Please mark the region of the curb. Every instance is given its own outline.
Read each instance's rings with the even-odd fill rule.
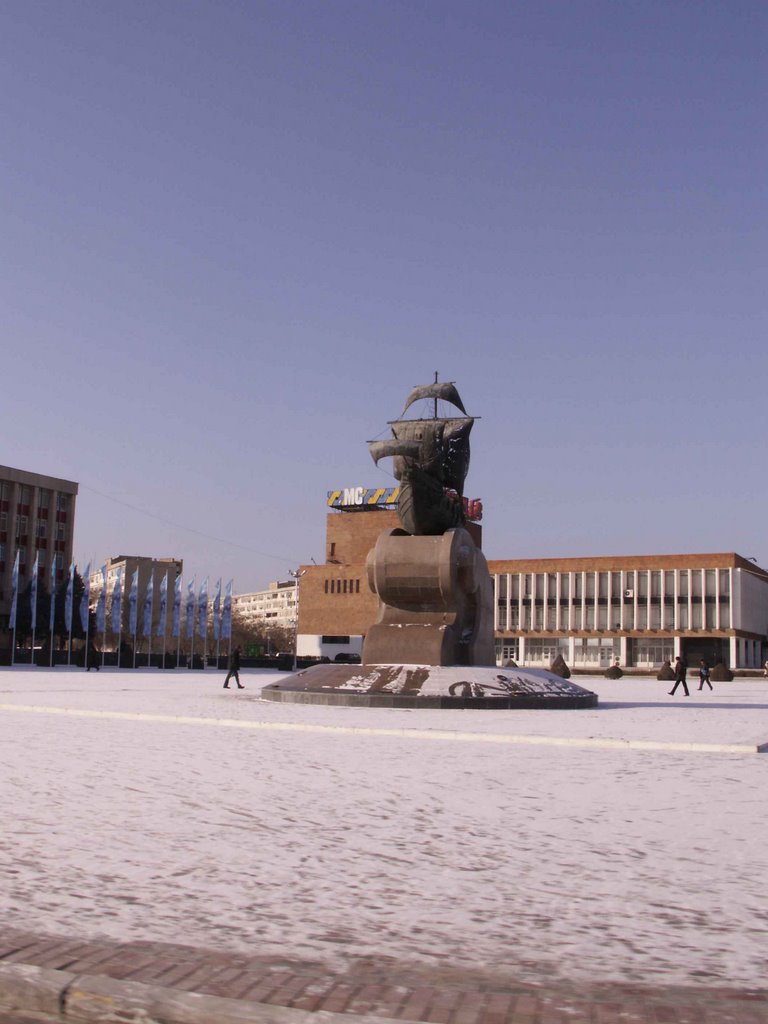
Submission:
[[[95,975],[82,975],[20,963],[0,964],[0,1010],[44,1015],[52,1021],[76,1024],[402,1024],[388,1018],[322,1011],[310,1011],[189,992]]]

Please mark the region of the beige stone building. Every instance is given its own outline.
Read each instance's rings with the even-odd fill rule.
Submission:
[[[39,555],[38,568],[40,580],[46,587],[50,585],[52,562],[55,566],[57,585],[64,579],[72,559],[76,503],[78,484],[67,480],[0,465],[0,630],[7,630],[11,600],[13,567],[18,551],[19,557],[19,592],[23,590],[29,582],[36,555]]]
[[[160,585],[167,573],[166,617],[165,638],[167,651],[176,650],[177,642],[172,636],[172,614],[176,579],[183,574],[183,560],[174,558],[155,558],[131,555],[119,555],[107,560],[106,565],[107,592],[106,599],[106,649],[115,650],[121,634],[113,632],[110,617],[111,601],[118,576],[122,597],[122,640],[129,643],[129,597],[133,575],[138,569],[137,584],[137,649],[147,652],[149,644],[143,633],[143,614],[149,581],[152,580],[152,648],[155,653],[162,651],[163,637],[156,636],[161,613],[160,602]],[[90,574],[90,606],[92,610],[96,609],[103,586],[103,572],[99,568]],[[186,594],[182,594],[182,607],[181,628],[183,632],[183,606]]]

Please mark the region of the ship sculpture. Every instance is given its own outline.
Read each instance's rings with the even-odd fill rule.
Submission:
[[[453,382],[439,382],[436,373],[434,382],[411,390],[400,418],[389,423],[392,437],[367,443],[376,465],[384,457],[393,457],[393,472],[400,485],[398,513],[402,529],[385,530],[367,558],[367,581],[379,600],[377,620],[369,628],[363,647],[363,664],[389,664],[396,662],[429,665],[488,665],[493,664],[492,587],[485,559],[466,527],[463,492],[470,458],[469,436],[475,419],[469,416]],[[415,402],[432,402],[432,414],[409,419],[405,416]],[[459,413],[438,416],[439,401],[451,404]]]
[[[436,373],[434,383],[414,388],[408,397],[400,418],[389,423],[392,438],[367,442],[375,464],[385,457],[393,457],[393,474],[400,484],[398,514],[404,529],[413,536],[427,536],[442,535],[447,529],[463,527],[466,520],[463,503],[463,488],[469,465],[470,451],[469,436],[475,419],[467,414],[454,382],[438,382]],[[421,400],[432,400],[434,413],[432,417],[403,418],[414,403]],[[439,400],[450,403],[464,415],[438,416]]]
[[[392,456],[394,475],[399,482],[399,526],[382,530],[366,559],[368,585],[378,600],[375,621],[369,624],[362,647],[362,665],[318,664],[262,689],[261,698],[274,700],[390,707],[592,707],[597,696],[543,670],[514,670],[513,674],[500,673],[496,666],[494,635],[494,591],[487,564],[479,545],[479,531],[466,521],[478,511],[462,496],[470,457],[469,436],[474,423],[452,382],[439,382],[436,374],[434,382],[411,390],[400,418],[389,423],[392,437],[367,443],[375,463]],[[419,399],[431,403],[431,414],[408,419],[406,414]],[[438,402],[450,403],[457,413],[438,416]]]

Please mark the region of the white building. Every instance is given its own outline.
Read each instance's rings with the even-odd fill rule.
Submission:
[[[297,607],[296,603],[297,587],[295,579],[287,582],[272,581],[267,590],[233,596],[233,614],[238,616],[243,625],[294,630],[296,626]]]
[[[682,654],[692,666],[702,657],[712,664],[721,662],[733,668],[759,668],[765,658],[768,635],[768,572],[733,552],[713,554],[665,556],[661,555],[491,561],[489,565],[494,581],[497,662],[512,660],[521,665],[548,666],[557,655],[562,655],[569,666],[580,668],[607,668],[617,657],[621,665],[648,669]]]

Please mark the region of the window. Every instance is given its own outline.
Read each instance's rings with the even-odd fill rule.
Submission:
[[[0,481],[0,500],[5,501],[10,500],[10,483],[6,481]]]
[[[25,515],[18,515],[16,522],[16,537],[26,536],[28,532],[28,517]]]
[[[7,531],[7,521],[8,513],[5,511],[0,511],[0,531]]]
[[[47,525],[45,521],[39,519],[36,521],[35,532],[36,537],[41,538],[45,538]]]
[[[20,497],[19,502],[21,505],[28,506],[30,503],[31,494],[29,486],[22,486],[20,490]]]
[[[497,599],[500,601],[506,601],[508,589],[508,576],[505,574],[500,574],[497,578]]]
[[[518,662],[519,658],[519,640],[516,638],[510,638],[502,638],[501,643],[500,658],[502,666],[506,666],[507,662],[512,661]]]
[[[58,511],[66,512],[69,506],[69,497],[67,494],[63,494],[59,493],[56,499],[56,507]]]
[[[672,661],[674,654],[674,640],[670,639],[660,639],[638,638],[635,642],[635,665],[660,666],[664,660]]]
[[[44,489],[40,489],[38,496],[38,502],[39,508],[43,509],[47,509],[50,507],[50,503],[51,491]]]

